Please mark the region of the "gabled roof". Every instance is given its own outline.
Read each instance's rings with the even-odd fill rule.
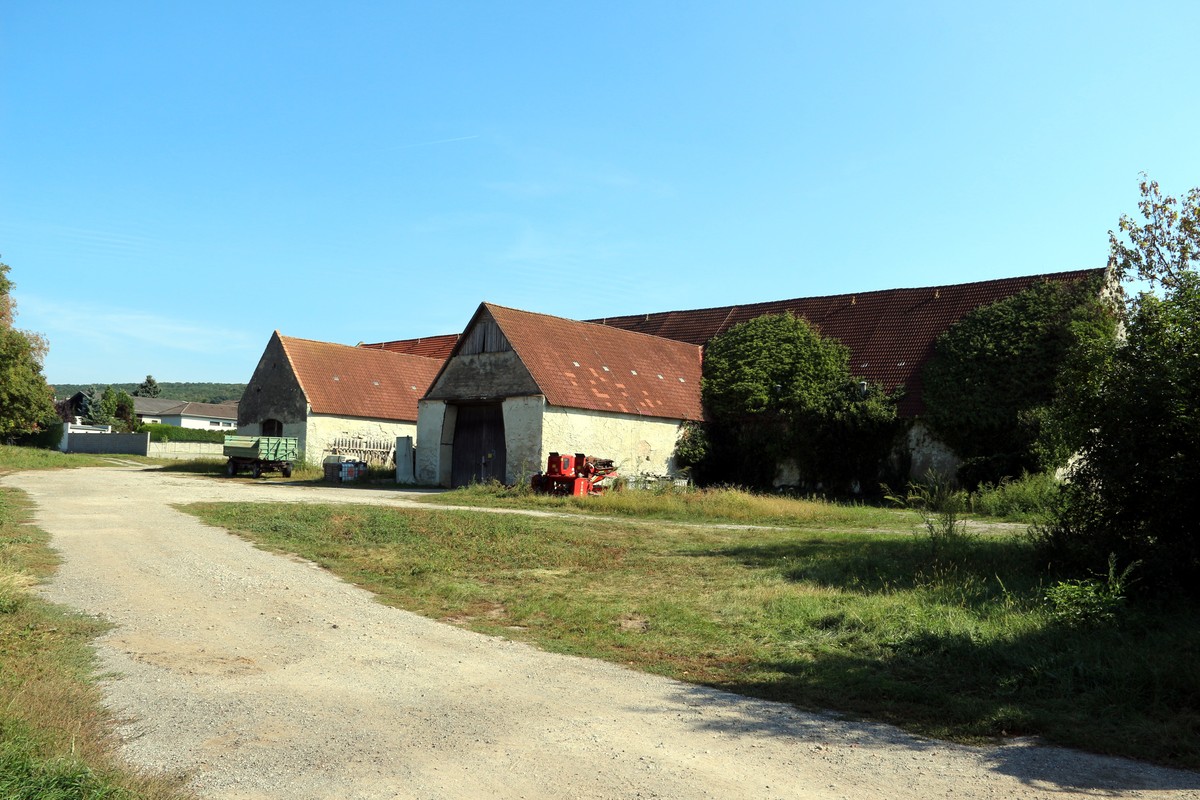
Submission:
[[[229,420],[236,421],[238,405],[236,401],[216,404],[184,401],[176,399],[153,398],[133,396],[135,414],[146,416],[187,416]]]
[[[152,397],[133,396],[134,409],[135,414],[142,415],[157,416],[177,407],[181,404],[181,400]]]
[[[591,322],[660,337],[702,345],[734,325],[767,314],[793,313],[817,327],[823,336],[835,338],[850,349],[852,374],[891,389],[902,384],[907,388],[899,410],[902,416],[915,416],[923,411],[921,372],[931,353],[936,338],[973,309],[1000,301],[1041,281],[1074,282],[1100,276],[1104,269],[1090,269],[933,287],[896,289],[684,311],[673,311],[596,319]]]
[[[416,421],[418,400],[425,393],[443,361],[418,356],[282,336],[276,332],[294,373],[313,413],[332,415],[408,421]]]
[[[448,357],[459,337],[458,333],[441,335],[358,345],[359,348],[375,349],[442,360]]]
[[[701,347],[612,327],[528,312],[484,302],[472,323],[486,312],[493,319],[550,404],[555,406],[674,419],[702,419],[700,398]],[[465,334],[454,352],[460,351]]]
[[[193,402],[178,403],[177,407],[161,412],[162,415],[175,415],[221,419],[237,421],[238,402],[216,404]]]

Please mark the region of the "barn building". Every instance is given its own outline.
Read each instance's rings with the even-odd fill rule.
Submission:
[[[247,435],[297,436],[305,462],[319,465],[325,457],[335,453],[382,464],[392,460],[397,437],[416,436],[417,400],[424,395],[441,365],[442,360],[375,348],[356,347],[284,336],[274,331],[238,405],[238,434]]]
[[[700,399],[701,350],[699,346],[606,326],[481,303],[419,405],[416,471],[418,483],[454,487],[492,479],[512,484],[543,467],[550,452],[585,453],[613,459],[621,476],[665,475],[673,471],[672,455],[682,422],[702,419]]]

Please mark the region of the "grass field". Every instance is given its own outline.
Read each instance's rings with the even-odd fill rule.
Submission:
[[[895,723],[921,733],[964,742],[1014,735],[1039,735],[1052,742],[1191,768],[1200,767],[1200,635],[1194,609],[1124,610],[1110,621],[1066,625],[1044,599],[1051,578],[1038,569],[1029,542],[1014,536],[961,537],[951,548],[934,549],[930,537],[912,533],[915,517],[869,509],[787,500],[796,507],[774,506],[764,517],[806,521],[787,528],[746,528],[672,522],[499,515],[471,511],[234,504],[197,505],[188,509],[206,521],[240,533],[269,548],[300,554],[377,593],[382,601],[483,632],[526,641],[547,649],[610,660],[648,671],[812,709],[827,709]],[[741,522],[763,522],[752,514]]]

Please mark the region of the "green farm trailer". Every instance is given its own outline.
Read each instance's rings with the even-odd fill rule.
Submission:
[[[223,454],[227,456],[226,475],[234,476],[241,471],[250,471],[256,479],[266,472],[280,471],[285,478],[291,476],[293,464],[298,454],[298,439],[294,437],[280,437],[225,435]]]

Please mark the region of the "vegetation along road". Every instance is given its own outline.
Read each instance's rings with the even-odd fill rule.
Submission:
[[[106,700],[122,720],[123,755],[137,766],[161,773],[187,773],[198,796],[217,798],[478,798],[795,798],[1200,797],[1200,778],[1194,773],[1019,741],[977,748],[920,738],[885,725],[846,721],[654,676],[610,663],[544,652],[522,643],[481,635],[380,604],[369,594],[305,560],[267,552],[174,508],[179,503],[236,501],[348,502],[416,506],[406,494],[205,478],[156,470],[113,467],[12,473],[0,483],[26,491],[36,505],[35,524],[50,533],[64,563],[43,591],[48,598],[114,623],[97,642]]]

